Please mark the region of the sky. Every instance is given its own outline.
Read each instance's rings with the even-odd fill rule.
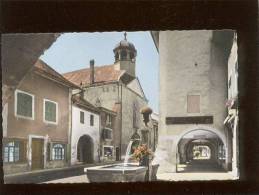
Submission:
[[[95,32],[95,33],[63,33],[53,44],[40,58],[58,72],[62,74],[68,72],[89,67],[89,61],[93,58],[95,61],[95,66],[109,65],[114,63],[114,55],[113,50],[116,44],[120,41],[124,39],[124,32],[106,32],[100,33]],[[149,106],[153,109],[153,111],[158,113],[158,102],[159,90],[158,86],[159,82],[158,77],[158,67],[159,59],[157,51],[149,31],[143,32],[127,32],[127,40],[134,44],[137,51],[136,64],[136,75],[139,79],[145,94],[149,102]]]

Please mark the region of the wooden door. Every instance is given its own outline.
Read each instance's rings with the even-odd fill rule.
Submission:
[[[32,141],[32,170],[39,169],[43,169],[44,167],[44,160],[43,151],[44,141],[43,139],[39,139],[33,138]]]

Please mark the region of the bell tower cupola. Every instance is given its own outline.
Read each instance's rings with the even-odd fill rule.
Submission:
[[[127,40],[127,34],[125,31],[124,35],[124,39],[119,42],[115,47],[113,50],[115,58],[115,69],[120,70],[124,70],[130,75],[135,77],[135,64],[136,60],[137,52],[134,45],[128,41]]]

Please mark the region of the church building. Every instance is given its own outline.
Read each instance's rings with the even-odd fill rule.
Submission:
[[[109,146],[109,151],[115,155],[117,160],[124,158],[127,147],[131,137],[137,130],[140,135],[141,133],[140,129],[144,127],[140,110],[142,107],[147,106],[148,102],[140,83],[136,75],[136,61],[137,51],[134,45],[128,41],[125,32],[124,39],[117,44],[113,50],[114,54],[114,64],[99,66],[95,66],[94,60],[90,60],[90,68],[78,70],[64,74],[64,77],[73,83],[81,87],[84,92],[84,99],[97,107],[101,107],[115,112],[116,116],[114,120],[114,126],[109,133],[113,139],[112,146]],[[106,145],[101,145],[101,153],[106,153],[107,147]],[[107,134],[105,127],[99,131],[101,131],[100,135]],[[153,135],[150,131],[150,136]],[[101,141],[100,143],[106,143]]]

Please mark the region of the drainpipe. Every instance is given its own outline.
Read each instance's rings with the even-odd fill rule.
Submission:
[[[67,149],[68,149],[67,153],[67,157],[68,165],[71,166],[71,157],[72,157],[71,153],[72,149],[71,151],[72,145],[71,146],[72,140],[72,89],[69,89],[69,112],[68,110],[69,114],[69,123],[68,127],[69,125],[68,134],[68,143],[67,147],[68,145]]]
[[[102,135],[101,120],[101,112],[99,108],[99,130],[98,128],[99,132],[99,136],[98,151],[98,162],[101,163],[101,150],[102,150],[101,146],[102,136],[100,135]]]
[[[121,96],[120,103],[121,107],[120,105],[120,159],[121,161],[122,149],[122,83],[121,86],[121,92],[120,96]]]
[[[152,127],[153,131],[153,151],[155,151],[155,132],[156,130],[154,124],[155,126],[155,121],[153,125],[152,123],[153,129]]]

